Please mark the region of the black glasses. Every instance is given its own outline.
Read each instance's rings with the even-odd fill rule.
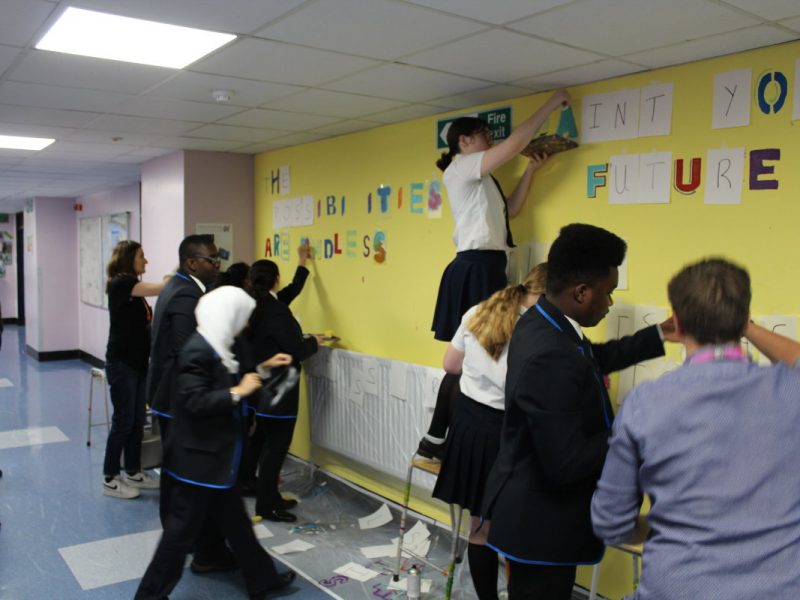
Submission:
[[[218,256],[207,256],[197,255],[192,258],[198,259],[202,259],[207,261],[216,268],[220,268],[221,264],[221,258]]]

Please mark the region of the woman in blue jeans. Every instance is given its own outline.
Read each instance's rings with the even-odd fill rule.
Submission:
[[[138,497],[140,488],[155,489],[159,488],[159,481],[141,470],[141,453],[145,412],[145,385],[150,348],[150,325],[152,310],[144,297],[159,295],[165,283],[147,283],[139,280],[147,265],[141,245],[134,241],[122,241],[117,244],[107,267],[107,288],[110,326],[106,357],[106,370],[113,408],[112,423],[107,442],[104,463],[103,495],[125,499]],[[121,459],[124,453],[125,473],[121,476]]]

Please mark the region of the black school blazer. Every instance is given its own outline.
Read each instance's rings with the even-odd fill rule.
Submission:
[[[603,543],[594,536],[590,515],[590,502],[606,456],[613,412],[601,375],[665,354],[656,325],[621,339],[579,350],[580,341],[577,332],[560,312],[542,295],[537,305],[528,310],[518,321],[510,342],[506,386],[506,407],[499,454],[488,480],[483,513],[491,520],[489,544],[501,553],[520,562],[567,565],[596,563],[602,558]]]
[[[235,405],[232,400],[229,389],[235,385],[236,378],[227,371],[217,354],[199,333],[194,333],[179,352],[177,370],[177,385],[180,392],[173,401],[174,422],[168,441],[169,450],[166,454],[165,470],[174,477],[187,483],[214,488],[231,488],[236,482],[241,457],[244,429],[243,402]]]
[[[178,353],[191,335],[195,332],[197,326],[194,311],[203,292],[195,281],[186,273],[178,271],[167,283],[159,296],[155,307],[151,331],[151,352],[146,384],[146,399],[153,411],[163,416],[172,417],[171,402],[177,394],[175,383]]]

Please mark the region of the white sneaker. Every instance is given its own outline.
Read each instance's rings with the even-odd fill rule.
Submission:
[[[132,499],[138,497],[140,494],[139,490],[124,484],[119,475],[114,477],[111,481],[107,481],[103,477],[103,494],[107,496],[124,499]]]
[[[130,487],[142,489],[159,489],[160,485],[160,481],[145,472],[141,471],[132,475],[125,473],[123,476],[123,480],[124,484]]]

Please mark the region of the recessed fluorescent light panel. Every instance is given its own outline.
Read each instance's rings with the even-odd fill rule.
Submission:
[[[9,149],[31,150],[36,151],[41,150],[53,143],[56,139],[44,138],[40,138],[13,136],[0,135],[0,148]]]
[[[183,68],[234,39],[235,35],[202,30],[125,17],[104,13],[69,7],[36,46],[37,49],[179,69]]]

